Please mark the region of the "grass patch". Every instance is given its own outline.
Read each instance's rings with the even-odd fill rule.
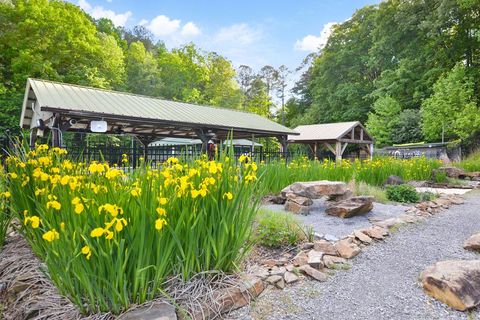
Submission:
[[[335,270],[350,270],[352,267],[352,265],[348,263],[336,263],[338,264],[333,264],[330,268],[330,269]]]
[[[375,202],[384,203],[384,204],[390,202],[387,197],[386,192],[383,188],[375,186],[369,185],[367,183],[363,182],[359,182],[351,181],[349,184],[349,189],[352,190],[353,194],[356,196],[362,196],[360,195],[369,196],[373,196]]]
[[[313,229],[302,226],[296,217],[290,213],[276,212],[264,209],[260,209],[256,218],[255,241],[259,244],[268,247],[278,248],[279,247],[291,245],[295,245],[304,241],[311,241],[313,238]]]
[[[455,163],[455,167],[456,166],[465,170],[465,171],[472,172],[480,171],[480,148],[472,153],[467,157],[461,161],[457,163]]]

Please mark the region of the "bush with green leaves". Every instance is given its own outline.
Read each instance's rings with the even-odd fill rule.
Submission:
[[[388,199],[392,201],[404,203],[417,203],[420,199],[419,194],[413,186],[403,184],[401,185],[395,185],[387,186],[386,193]]]
[[[298,220],[293,214],[280,212],[276,212],[265,210],[261,210],[257,217],[257,225],[255,234],[256,242],[263,246],[276,248],[284,246],[295,245],[303,241],[312,240],[313,234],[311,228],[305,229],[301,225]]]

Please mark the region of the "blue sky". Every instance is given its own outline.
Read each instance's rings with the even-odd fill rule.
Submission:
[[[323,44],[328,37],[330,26],[334,23],[345,21],[358,9],[366,5],[375,4],[380,0],[322,0],[270,1],[254,0],[233,1],[223,0],[195,1],[172,1],[98,0],[72,0],[95,18],[104,17],[111,18],[116,25],[131,27],[138,24],[144,25],[159,39],[164,41],[170,48],[192,41],[205,50],[214,51],[230,59],[237,68],[241,64],[247,64],[257,70],[267,64],[277,67],[284,64],[293,69],[297,67],[305,56]]]

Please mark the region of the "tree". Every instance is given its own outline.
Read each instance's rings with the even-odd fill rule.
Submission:
[[[396,100],[388,96],[386,97],[382,97],[375,101],[373,107],[373,111],[369,113],[367,122],[366,123],[366,128],[375,140],[376,144],[380,147],[387,145],[391,145],[393,141],[392,137],[394,132],[394,128],[398,125],[398,117],[401,111],[401,106]]]
[[[275,86],[277,93],[277,97],[280,99],[281,103],[281,122],[284,126],[285,125],[286,115],[285,106],[286,88],[288,84],[288,78],[291,73],[291,72],[285,65],[281,65],[278,69],[276,73],[276,77]]]
[[[467,74],[467,68],[462,64],[457,64],[451,71],[441,77],[433,86],[433,94],[422,103],[421,113],[422,117],[422,129],[426,138],[430,140],[451,139],[466,139],[473,134],[480,130],[480,112],[478,108],[474,94],[474,82]]]
[[[407,143],[418,142],[423,141],[423,136],[421,128],[421,120],[418,114],[418,110],[406,109],[401,112],[398,116],[398,118],[393,125],[391,136],[391,140],[393,144],[402,144]]]
[[[273,105],[267,90],[267,85],[265,84],[260,76],[257,76],[251,83],[246,99],[246,110],[260,115],[266,117],[271,117],[270,109]]]
[[[277,70],[273,67],[269,65],[266,65],[260,69],[259,75],[264,83],[265,84],[267,93],[270,94],[273,89],[275,88],[275,84],[277,83],[279,74]]]
[[[157,62],[152,54],[145,49],[141,41],[131,43],[126,53],[126,79],[125,86],[127,91],[140,94],[155,96],[160,96],[162,85],[159,72]]]

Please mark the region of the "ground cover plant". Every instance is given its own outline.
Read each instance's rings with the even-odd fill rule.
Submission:
[[[84,314],[100,311],[122,312],[132,303],[140,303],[153,298],[161,292],[163,283],[169,276],[180,275],[187,279],[198,272],[206,270],[232,271],[249,248],[253,221],[257,210],[257,199],[253,197],[257,182],[256,174],[257,166],[245,156],[237,163],[227,156],[215,161],[199,159],[189,163],[181,163],[175,158],[170,158],[159,169],[151,169],[145,164],[128,174],[105,163],[76,163],[65,158],[65,150],[41,145],[34,150],[7,159],[7,180],[12,209],[22,224],[21,231],[34,251],[46,264],[49,275],[61,292],[72,300]]]
[[[402,185],[393,185],[387,186],[386,191],[387,198],[392,201],[404,203],[415,203],[419,201],[420,197],[414,186],[404,184]]]
[[[372,161],[368,160],[362,161],[358,160],[352,161],[346,159],[337,164],[334,161],[326,159],[322,161],[314,160],[312,161],[305,157],[293,160],[287,164],[285,161],[273,161],[267,164],[260,165],[259,174],[261,177],[261,186],[263,194],[272,193],[276,193],[282,190],[286,186],[298,181],[330,180],[335,181],[343,181],[347,182],[354,180],[359,183],[362,182],[372,186],[383,186],[390,175],[396,175],[400,177],[405,181],[416,180],[430,180],[432,177],[432,171],[441,166],[441,162],[437,160],[430,160],[425,158],[397,159],[390,157],[381,157],[377,158]]]
[[[8,203],[10,196],[10,192],[6,190],[5,180],[3,167],[0,166],[0,251],[3,246],[6,236],[7,232],[12,216],[8,207]]]
[[[292,213],[277,212],[261,209],[258,214],[256,220],[256,225],[254,237],[255,237],[255,242],[263,246],[277,248],[284,246],[296,245],[297,244],[304,241],[313,241],[313,231],[309,228],[301,225],[297,218]]]

